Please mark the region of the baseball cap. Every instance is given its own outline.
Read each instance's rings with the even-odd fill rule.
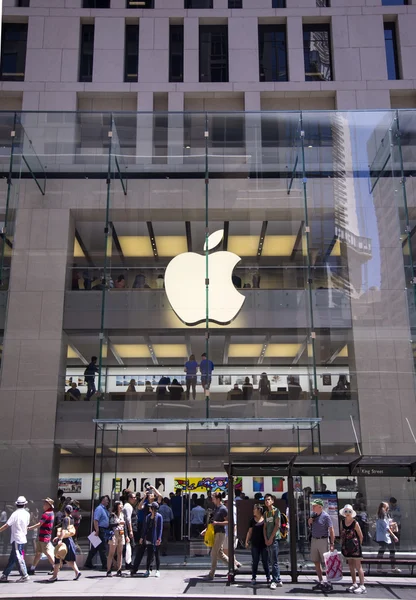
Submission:
[[[156,510],[160,509],[159,508],[159,504],[156,502],[152,502],[150,505],[150,507]]]
[[[314,499],[316,500],[312,500],[312,505],[318,505],[324,507],[324,503],[323,500],[319,499]]]

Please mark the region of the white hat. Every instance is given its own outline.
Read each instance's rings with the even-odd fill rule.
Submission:
[[[354,510],[351,504],[346,504],[343,509],[342,508],[339,512],[340,515],[344,517],[346,516],[345,511],[349,511],[350,512],[352,517],[354,518],[355,517],[357,513]]]
[[[18,505],[26,505],[27,503],[27,501],[25,497],[23,496],[19,496],[16,501],[15,504]]]

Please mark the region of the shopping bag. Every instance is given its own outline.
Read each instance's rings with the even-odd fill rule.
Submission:
[[[342,561],[340,555],[335,549],[334,551],[324,553],[323,557],[324,557],[327,581],[331,583],[341,581],[343,576],[342,569]]]
[[[204,542],[207,547],[213,547],[214,543],[215,534],[214,530],[214,526],[211,524],[209,524],[205,532],[204,537]]]
[[[126,548],[125,561],[127,565],[130,565],[132,560],[132,551],[130,542],[126,544]]]

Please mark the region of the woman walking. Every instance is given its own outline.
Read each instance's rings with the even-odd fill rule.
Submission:
[[[342,554],[347,560],[352,579],[352,584],[348,591],[357,594],[363,594],[367,592],[364,584],[364,574],[361,562],[362,560],[362,547],[363,535],[360,527],[358,523],[355,519],[356,513],[351,505],[347,504],[343,509],[339,511],[343,519],[341,522],[341,550]],[[359,578],[359,584],[357,584],[356,577],[357,571]]]
[[[107,560],[107,577],[112,577],[112,564],[116,552],[116,565],[117,571],[116,575],[121,578],[122,574],[122,570],[123,548],[125,544],[129,542],[129,538],[125,534],[125,529],[126,525],[125,520],[125,516],[123,510],[123,503],[120,501],[115,501],[114,504],[113,511],[110,516],[109,526],[112,533],[112,535],[108,541],[109,548]]]
[[[402,571],[395,567],[395,545],[398,541],[398,539],[392,531],[388,512],[389,508],[389,504],[386,502],[381,502],[377,511],[376,532],[375,541],[380,545],[377,557],[379,559],[383,559],[384,553],[388,548],[390,553],[391,569],[393,573],[399,573]],[[381,564],[379,564],[377,569],[378,573],[381,573],[383,569]]]
[[[74,527],[74,520],[71,514],[74,508],[70,505],[66,505],[64,511],[64,515],[60,532],[54,539],[54,544],[61,541],[66,545],[67,549],[65,560],[74,571],[75,575],[74,579],[75,581],[80,578],[81,574],[76,563],[76,548],[72,537],[64,537],[65,533],[71,525]],[[62,564],[62,559],[58,558],[55,558],[55,564],[52,576],[48,581],[48,583],[52,583],[58,581],[58,574]]]
[[[252,584],[256,586],[256,581],[258,566],[260,559],[261,558],[268,585],[270,582],[270,572],[268,556],[268,551],[264,537],[264,527],[263,506],[259,504],[255,504],[253,508],[253,517],[250,522],[245,543],[246,548],[248,549],[251,543],[252,567]]]

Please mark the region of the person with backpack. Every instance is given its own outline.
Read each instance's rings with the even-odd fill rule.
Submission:
[[[265,506],[263,531],[265,543],[268,550],[269,558],[272,568],[272,580],[270,585],[270,589],[275,589],[283,586],[281,579],[278,559],[279,549],[279,541],[281,537],[280,530],[281,518],[281,514],[278,508],[274,506],[274,497],[268,493],[264,497]]]

